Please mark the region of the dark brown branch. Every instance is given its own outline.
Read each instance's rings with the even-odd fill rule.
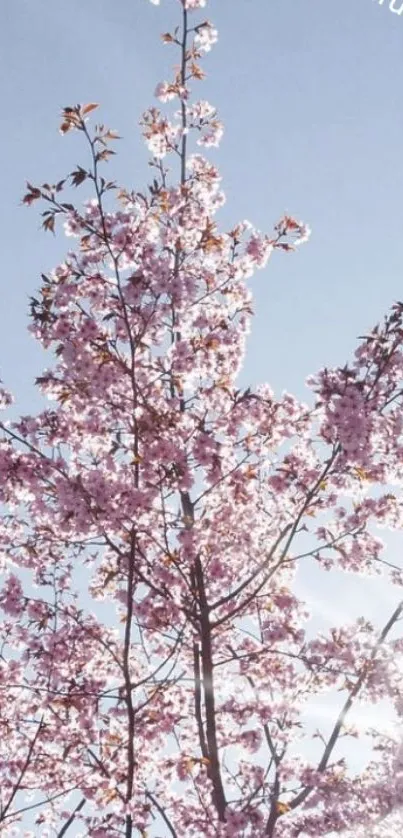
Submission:
[[[27,754],[23,764],[18,778],[15,784],[8,801],[0,813],[0,822],[7,817],[7,813],[12,803],[20,788],[22,781],[27,770],[28,769],[35,746],[43,726],[43,717],[39,722],[38,726],[28,748]]]
[[[266,834],[269,838],[273,838],[274,834],[275,827],[279,816],[278,805],[278,800],[280,792],[280,784],[277,769],[276,767],[276,774],[274,783],[269,817],[266,826]]]
[[[58,833],[56,838],[62,838],[67,832],[69,828],[73,823],[75,819],[77,814],[84,806],[87,802],[85,798],[82,798],[64,825]]]
[[[154,796],[150,791],[146,791],[146,797],[150,800],[157,810],[164,821],[172,836],[172,838],[178,838],[178,835],[166,813]]]
[[[135,713],[133,705],[130,665],[131,636],[133,615],[133,591],[135,579],[135,533],[133,532],[132,537],[128,576],[127,591],[127,612],[124,639],[123,670],[125,685],[125,701],[127,709],[128,723],[127,764],[127,786],[126,799],[128,803],[131,799],[133,790],[135,763],[134,743],[135,729]],[[131,838],[132,834],[132,817],[129,813],[126,817],[126,823],[125,838]]]
[[[181,121],[183,132],[182,131],[180,158],[181,158],[181,185],[183,186],[186,181],[186,167],[187,145],[187,131],[186,133],[187,122],[186,103],[182,96],[181,101]],[[181,83],[183,89],[186,85],[187,51],[188,23],[187,14],[187,10],[184,4],[183,9],[183,28],[181,48]]]
[[[0,818],[1,823],[1,819],[6,819],[14,816],[18,816],[24,813],[41,807],[47,805],[55,800],[68,795],[72,792],[77,791],[77,786],[64,790],[53,795],[47,798],[31,804],[20,808],[14,812],[10,812],[3,817],[5,818]]]
[[[204,758],[208,758],[208,751],[205,736],[202,717],[201,696],[201,682],[200,659],[200,650],[199,645],[196,641],[193,646],[194,662],[195,704],[195,713],[198,730],[201,751]]]
[[[222,781],[219,759],[216,725],[216,714],[214,688],[213,665],[211,627],[209,617],[209,609],[205,589],[202,564],[199,556],[195,562],[195,574],[200,611],[201,644],[202,654],[202,666],[205,712],[206,718],[206,734],[209,760],[208,773],[213,785],[213,794],[215,804],[220,821],[225,821],[226,798]]]

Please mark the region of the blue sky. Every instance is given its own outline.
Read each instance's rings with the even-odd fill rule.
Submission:
[[[224,227],[246,217],[267,232],[285,210],[308,222],[313,231],[311,241],[292,255],[279,253],[253,280],[257,312],[242,378],[243,385],[268,379],[278,392],[286,388],[303,397],[305,376],[326,364],[345,363],[354,347],[356,337],[376,322],[396,299],[403,298],[403,17],[370,0],[210,0],[206,13],[219,29],[219,43],[204,63],[209,76],[199,93],[218,107],[226,129],[221,149],[210,156],[220,167],[228,201],[219,218]],[[80,102],[100,101],[102,120],[123,135],[118,155],[109,165],[109,174],[126,186],[140,188],[150,179],[146,155],[137,126],[139,115],[151,102],[156,82],[167,77],[176,54],[158,39],[177,20],[175,0],[162,0],[159,9],[142,0],[3,0],[0,13],[0,71],[2,82],[1,134],[2,160],[0,223],[2,234],[2,304],[0,308],[0,374],[17,398],[18,412],[34,412],[41,406],[32,382],[48,361],[26,331],[28,298],[39,286],[40,275],[60,262],[72,241],[42,233],[37,212],[19,205],[26,179],[34,183],[57,180],[85,159],[85,149],[77,135],[59,136],[59,108]],[[346,613],[361,602],[388,619],[389,593],[377,583],[336,579],[330,591],[334,610],[329,614],[330,599],[318,601],[318,617],[340,615],[340,600]],[[304,581],[306,591],[310,586],[309,574]]]

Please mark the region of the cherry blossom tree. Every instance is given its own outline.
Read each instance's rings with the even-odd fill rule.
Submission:
[[[217,146],[224,130],[213,106],[191,94],[205,76],[202,61],[218,38],[214,25],[203,17],[204,0],[179,0],[180,25],[161,40],[179,53],[179,68],[156,88],[161,108],[152,107],[142,116],[142,130],[151,155],[152,183],[142,191],[123,189],[102,174],[119,136],[101,124],[90,127],[95,104],[64,108],[60,132],[80,132],[90,157],[56,185],[28,186],[24,203],[43,202],[43,227],[53,232],[60,221],[74,242],[63,263],[42,278],[41,290],[31,303],[31,332],[53,359],[36,384],[52,405],[37,415],[1,421],[1,538],[0,829],[1,836],[172,838],[298,838],[337,835],[400,836],[399,811],[403,801],[403,750],[397,734],[365,730],[371,753],[361,770],[352,770],[347,757],[349,743],[361,738],[350,722],[351,711],[363,701],[388,702],[398,720],[403,713],[400,567],[387,560],[376,527],[402,528],[403,433],[403,303],[396,303],[381,324],[361,339],[351,364],[321,371],[309,380],[310,404],[303,404],[287,393],[277,398],[268,385],[242,391],[236,387],[254,311],[249,279],[277,250],[292,251],[308,237],[307,226],[286,215],[269,235],[244,221],[225,233],[214,220],[224,200],[217,168],[200,152]],[[325,571],[331,587],[333,571],[389,574],[397,604],[380,631],[362,617],[312,637],[307,633],[308,610],[295,593],[295,574],[310,561]],[[305,706],[333,692],[339,705],[329,731],[302,723]],[[64,193],[80,185],[92,194],[77,208]],[[5,410],[12,400],[4,387],[0,399]]]

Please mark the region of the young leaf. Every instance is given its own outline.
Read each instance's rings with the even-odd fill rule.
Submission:
[[[81,107],[81,111],[82,115],[86,115],[88,114],[99,107],[99,103],[90,103]]]

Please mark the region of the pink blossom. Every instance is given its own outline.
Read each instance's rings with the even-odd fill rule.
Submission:
[[[209,52],[218,39],[218,35],[217,31],[209,21],[206,21],[197,27],[197,30],[194,41],[197,48],[203,52]]]
[[[14,574],[10,574],[7,579],[0,593],[0,608],[7,614],[13,617],[18,617],[23,613],[25,602],[24,604],[23,589],[20,579]]]

